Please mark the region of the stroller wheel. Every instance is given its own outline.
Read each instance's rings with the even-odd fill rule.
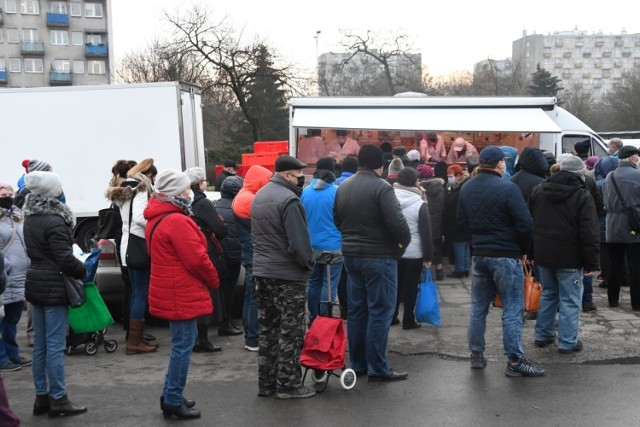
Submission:
[[[95,342],[90,342],[85,345],[85,349],[84,350],[87,355],[95,355],[97,352],[98,348]]]
[[[118,347],[118,345],[117,341],[113,340],[108,340],[104,342],[104,346],[105,350],[109,353],[115,352]]]
[[[73,350],[73,347],[72,346],[68,346],[67,345],[66,350],[67,355],[71,355]]]
[[[313,369],[312,372],[311,378],[313,383],[322,383],[326,381],[328,376],[328,372],[327,371],[317,370]]]
[[[348,368],[344,370],[340,376],[340,383],[344,390],[349,390],[351,389],[355,386],[357,379],[355,372],[353,369]]]

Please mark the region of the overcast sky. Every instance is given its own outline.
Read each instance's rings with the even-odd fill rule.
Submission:
[[[597,2],[544,0],[521,2],[510,0],[449,0],[422,2],[399,0],[385,2],[330,0],[316,2],[247,0],[223,1],[195,1],[207,7],[219,18],[226,16],[237,30],[243,30],[249,41],[255,34],[267,40],[284,57],[302,67],[313,69],[316,59],[316,32],[321,31],[317,40],[319,53],[339,51],[340,29],[348,29],[363,33],[368,30],[411,34],[415,41],[415,51],[422,53],[423,63],[432,75],[446,74],[459,70],[472,71],[473,64],[486,58],[501,59],[511,56],[512,41],[522,37],[523,31],[545,34],[577,28],[591,33],[601,31],[605,34],[619,34],[624,28],[629,34],[640,33],[639,6],[634,1],[610,0]],[[112,28],[116,61],[133,50],[144,48],[151,41],[167,33],[170,28],[163,15],[164,9],[172,14],[192,4],[193,0],[112,0]]]

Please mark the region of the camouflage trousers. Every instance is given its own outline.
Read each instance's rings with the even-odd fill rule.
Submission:
[[[306,283],[276,279],[256,277],[256,281],[258,305],[258,315],[260,331],[258,360],[259,370],[259,390],[292,389],[301,385],[301,375],[300,355],[304,341],[306,301]]]

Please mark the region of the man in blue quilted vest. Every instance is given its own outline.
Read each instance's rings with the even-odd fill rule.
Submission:
[[[482,369],[487,363],[484,357],[486,317],[497,290],[503,303],[503,346],[508,359],[505,374],[510,377],[543,375],[544,370],[534,366],[525,358],[522,345],[522,317],[524,310],[523,270],[521,265],[531,241],[532,219],[519,188],[514,184],[502,178],[506,168],[504,154],[498,146],[487,146],[480,151],[478,175],[467,181],[460,191],[457,214],[458,226],[471,233],[473,244],[471,310],[468,332],[468,339],[471,352],[471,368]]]

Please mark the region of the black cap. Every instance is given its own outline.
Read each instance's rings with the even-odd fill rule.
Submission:
[[[407,151],[405,147],[403,146],[397,146],[393,148],[392,153],[393,155],[398,156],[405,156],[407,153]]]
[[[360,166],[367,169],[374,170],[383,167],[384,161],[382,150],[374,145],[370,144],[365,144],[360,150],[358,154],[358,159]]]
[[[237,168],[237,165],[235,161],[227,159],[227,160],[224,161],[224,167],[230,167]]]
[[[574,149],[576,153],[581,154],[586,154],[589,152],[590,146],[590,142],[588,139],[574,144]]]
[[[275,164],[275,172],[282,172],[292,170],[304,169],[308,165],[289,155],[281,155],[276,159]]]
[[[438,134],[433,133],[429,133],[427,137],[428,140],[431,141],[436,142],[438,140],[437,135]]]
[[[356,173],[358,168],[358,160],[356,157],[348,156],[343,161],[342,166],[342,170],[343,172],[347,172]]]
[[[316,170],[326,170],[330,171],[335,174],[335,165],[334,160],[330,157],[324,157],[319,159],[316,165]]]
[[[617,153],[618,153],[618,158],[621,159],[626,159],[636,154],[640,155],[640,151],[635,147],[628,145],[624,145],[626,146],[621,147]]]
[[[347,135],[347,131],[345,130],[336,130],[336,135],[339,136],[345,136]]]

